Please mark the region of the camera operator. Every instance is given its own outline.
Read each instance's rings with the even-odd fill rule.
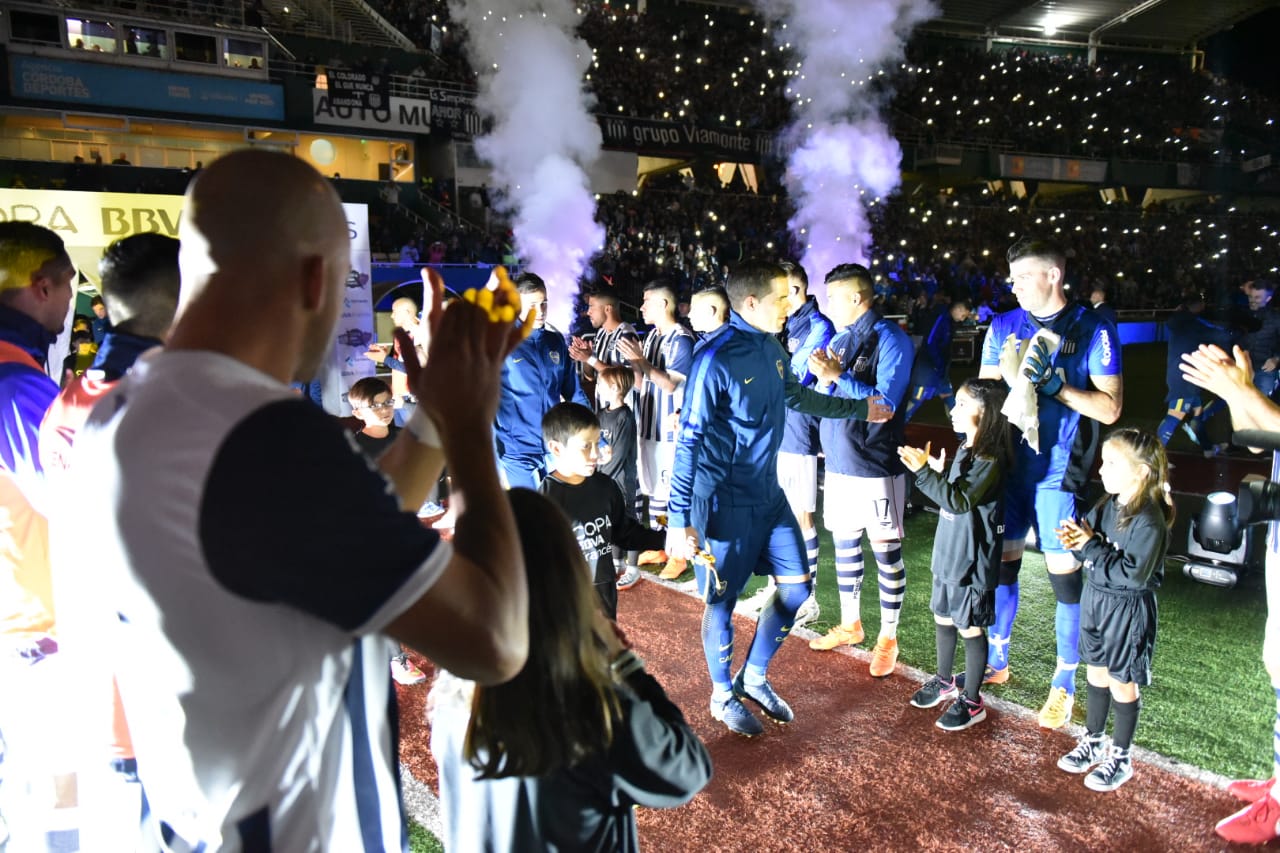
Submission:
[[[1280,773],[1280,522],[1269,523],[1265,569],[1268,611],[1263,646],[1263,659],[1276,694],[1275,741],[1273,775],[1269,780],[1242,780],[1231,783],[1227,791],[1250,804],[1217,824],[1215,830],[1221,837],[1236,843],[1262,844],[1280,836],[1280,788],[1274,784]],[[1249,353],[1239,346],[1233,347],[1233,356],[1229,356],[1218,346],[1202,345],[1196,350],[1183,355],[1182,374],[1189,383],[1216,392],[1230,409],[1233,430],[1251,429],[1280,432],[1280,409],[1254,381],[1254,369]],[[1271,476],[1273,481],[1280,477],[1280,452],[1273,452]]]

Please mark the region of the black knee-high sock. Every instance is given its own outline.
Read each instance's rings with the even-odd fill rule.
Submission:
[[[987,661],[988,649],[988,639],[985,631],[980,631],[976,637],[968,637],[964,639],[965,653],[965,695],[972,702],[977,703]]]
[[[1112,700],[1110,689],[1106,687],[1099,687],[1089,682],[1087,689],[1086,728],[1089,735],[1100,735],[1105,732],[1107,718],[1110,712]]]
[[[945,681],[950,681],[953,677],[954,661],[957,645],[958,632],[954,625],[936,624],[937,670],[938,676]]]
[[[1132,743],[1141,706],[1141,697],[1131,702],[1114,701],[1115,720],[1112,739],[1115,746],[1122,749],[1129,749]]]

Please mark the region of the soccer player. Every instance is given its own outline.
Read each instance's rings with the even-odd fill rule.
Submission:
[[[760,734],[764,727],[740,700],[751,699],[774,721],[789,722],[795,714],[767,681],[767,666],[789,632],[795,612],[812,591],[800,529],[776,478],[776,458],[783,434],[787,405],[824,417],[888,419],[892,412],[877,399],[836,399],[802,387],[787,366],[787,356],[775,336],[782,330],[787,314],[788,276],[776,263],[747,262],[732,270],[726,287],[734,309],[728,328],[703,344],[695,357],[682,411],[672,481],[667,550],[673,557],[693,558],[700,553],[711,555],[694,561],[696,577],[707,603],[702,623],[702,642],[712,684],[710,714],[733,732],[748,736]],[[733,658],[732,610],[750,575],[768,571],[778,590],[762,610],[744,669],[731,679],[730,664]]]
[[[1215,455],[1216,449],[1204,432],[1203,405],[1200,389],[1183,377],[1181,370],[1182,355],[1196,351],[1203,344],[1214,345],[1224,349],[1229,348],[1233,337],[1230,332],[1204,318],[1205,301],[1201,294],[1194,292],[1188,295],[1176,311],[1166,321],[1168,340],[1166,378],[1168,388],[1167,403],[1167,414],[1160,424],[1157,433],[1160,443],[1167,446],[1180,424],[1207,455]]]
[[[113,320],[88,371],[67,383],[41,423],[39,450],[52,498],[49,522],[59,652],[76,672],[78,723],[75,730],[59,734],[77,744],[77,791],[81,849],[135,848],[139,839],[141,816],[145,814],[133,745],[111,670],[77,664],[98,639],[88,627],[95,602],[84,576],[95,573],[98,563],[63,559],[63,547],[78,536],[83,496],[64,488],[75,438],[94,405],[123,377],[143,353],[160,346],[173,321],[179,298],[179,241],[157,233],[139,233],[116,241],[107,248],[98,266],[104,302]]]
[[[0,786],[0,830],[8,821],[14,849],[44,848],[46,832],[56,826],[55,810],[63,804],[53,776],[73,770],[74,757],[65,753],[67,724],[62,715],[74,707],[75,697],[62,691],[76,680],[57,648],[47,520],[50,507],[39,452],[39,427],[59,387],[45,372],[49,348],[62,331],[73,295],[74,267],[60,237],[49,229],[27,222],[0,222],[0,401],[0,542],[0,613],[0,734],[5,739],[4,784]]]
[[[646,497],[649,526],[659,526],[659,517],[667,512],[676,437],[672,415],[680,409],[684,391],[683,384],[688,376],[696,341],[693,333],[678,321],[676,293],[671,284],[663,280],[653,280],[645,286],[641,308],[643,320],[652,326],[642,344],[626,338],[618,340],[617,349],[631,365],[636,377],[636,390],[639,445],[638,474],[640,493]],[[687,568],[680,559],[668,555],[669,559],[659,576],[666,579],[678,578]]]
[[[398,798],[394,693],[387,662],[398,639],[450,670],[494,684],[510,679],[524,666],[528,644],[525,568],[513,516],[493,460],[491,427],[498,401],[501,365],[520,330],[463,301],[442,310],[440,290],[432,294],[430,355],[424,367],[405,362],[420,407],[375,469],[356,452],[337,421],[291,391],[289,381],[314,376],[334,340],[350,263],[346,216],[333,186],[302,160],[280,153],[245,148],[218,159],[189,184],[181,229],[181,305],[165,349],[141,360],[95,408],[78,437],[70,487],[104,497],[96,512],[84,514],[68,558],[93,562],[95,652],[116,672],[152,816],[173,849],[273,848],[380,849],[397,846],[406,831]],[[443,542],[414,515],[447,460],[452,479],[467,496],[452,542]],[[510,310],[516,297],[500,291],[496,305]]]
[[[730,309],[729,300],[724,288],[717,286],[710,286],[694,292],[691,298],[688,320],[700,343],[728,323]]]
[[[805,544],[809,570],[814,590],[818,582],[819,543],[815,520],[817,493],[817,455],[820,448],[818,417],[788,408],[783,439],[778,456],[778,474],[780,483],[800,527]],[[813,388],[817,379],[810,370],[809,359],[814,351],[824,350],[834,335],[834,325],[820,310],[816,298],[808,294],[808,279],[805,270],[798,264],[783,262],[782,266],[788,277],[787,320],[779,339],[790,357],[789,368],[801,385]],[[803,626],[817,619],[820,613],[815,594],[811,594],[796,613],[793,626]]]
[[[828,650],[861,642],[864,634],[860,618],[860,595],[863,577],[863,534],[869,538],[878,568],[881,623],[870,666],[870,675],[881,678],[892,673],[898,657],[897,629],[906,582],[901,543],[907,491],[906,471],[898,457],[898,448],[904,444],[904,403],[911,372],[912,342],[896,323],[886,319],[876,310],[874,284],[870,272],[859,264],[842,264],[826,274],[829,313],[839,331],[825,350],[815,351],[809,360],[820,390],[827,387],[838,397],[861,399],[879,395],[895,414],[886,424],[824,420],[819,431],[826,460],[824,520],[834,539],[842,620],[825,635],[809,642],[814,650]]]
[[[1077,518],[1076,494],[1084,491],[1099,442],[1100,424],[1113,424],[1120,416],[1123,392],[1120,345],[1115,328],[1093,309],[1065,299],[1065,254],[1049,241],[1021,240],[1008,250],[1012,291],[1020,307],[994,317],[984,343],[979,377],[1004,380],[1012,386],[1019,371],[1034,385],[1039,425],[1039,452],[1024,440],[1017,442],[1014,465],[1007,484],[1004,549],[996,601],[996,620],[990,628],[986,683],[1002,683],[1008,680],[1010,635],[1018,607],[1018,578],[1027,535],[1033,529],[1045,559],[1057,602],[1055,624],[1058,663],[1046,701],[1038,716],[1041,727],[1058,729],[1070,720],[1075,694],[1075,676],[1079,663],[1079,628],[1082,582],[1079,564],[1054,533],[1064,520]],[[1043,329],[1060,339],[1055,347],[1039,337],[1032,346],[1031,339]],[[1012,365],[1010,376],[1002,371],[1002,361]]]
[[[610,289],[601,289],[587,296],[587,319],[596,333],[590,342],[575,336],[569,343],[569,356],[580,364],[582,383],[589,399],[595,397],[594,389],[599,370],[606,366],[623,364],[624,360],[617,348],[618,340],[625,338],[639,341],[634,327],[621,319],[620,304],[617,294]]]
[[[560,332],[546,325],[547,297],[546,285],[540,277],[526,271],[513,280],[521,297],[521,317],[527,317],[530,311],[534,311],[533,330],[505,360],[502,376],[502,391],[495,429],[498,453],[508,486],[535,489],[547,473],[546,452],[542,436],[542,419],[553,406],[565,400],[591,406],[578,383],[576,372],[570,364],[568,348]]]
[[[949,375],[954,326],[967,320],[970,313],[969,302],[964,299],[958,299],[948,304],[944,303],[934,306],[928,316],[920,348],[916,354],[910,382],[910,391],[905,417],[908,422],[928,398],[938,396],[949,413],[954,405],[954,394]]]

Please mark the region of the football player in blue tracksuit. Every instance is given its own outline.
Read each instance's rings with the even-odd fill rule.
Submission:
[[[1205,434],[1201,389],[1184,379],[1181,370],[1182,355],[1197,351],[1201,344],[1215,345],[1226,351],[1230,351],[1234,335],[1228,330],[1203,318],[1205,300],[1199,293],[1190,293],[1179,308],[1166,322],[1168,341],[1166,379],[1168,390],[1166,415],[1159,426],[1157,434],[1161,444],[1167,445],[1180,424],[1186,429],[1194,441],[1209,454],[1216,450]]]
[[[951,360],[951,350],[955,324],[964,322],[969,317],[970,309],[968,300],[958,299],[948,305],[944,303],[935,306],[929,314],[920,347],[916,354],[910,381],[910,392],[906,409],[905,418],[908,422],[926,400],[936,395],[940,398],[948,413],[954,405],[954,392],[949,376]]]
[[[819,544],[815,520],[817,488],[817,455],[819,451],[819,418],[788,408],[782,442],[778,456],[779,481],[801,528],[812,582],[816,592]],[[789,355],[791,372],[802,385],[813,388],[817,378],[809,371],[809,357],[815,351],[824,349],[834,334],[834,325],[819,309],[816,298],[808,294],[808,277],[802,266],[785,261],[782,265],[788,276],[788,318],[779,339]],[[796,614],[793,628],[817,620],[820,614],[815,595],[811,593]]]
[[[786,315],[787,275],[777,264],[750,262],[735,268],[726,283],[733,311],[728,326],[704,342],[696,353],[684,398],[672,480],[667,553],[693,559],[702,550],[711,556],[694,560],[696,576],[707,602],[702,625],[703,644],[712,683],[711,714],[734,732],[749,736],[763,732],[762,725],[739,699],[748,697],[779,723],[795,717],[789,705],[776,694],[765,677],[768,664],[790,630],[794,614],[811,590],[801,534],[776,477],[776,456],[782,440],[786,406],[794,406],[820,416],[887,419],[891,413],[877,400],[840,400],[803,388],[787,368],[788,356],[774,336],[783,328]],[[730,678],[733,649],[732,610],[751,573],[772,573],[778,590],[762,610],[744,669]]]
[[[569,357],[565,339],[558,331],[545,326],[547,295],[545,283],[538,275],[526,272],[513,280],[521,296],[521,316],[527,316],[531,309],[535,310],[534,331],[517,346],[506,359],[503,369],[501,394],[495,428],[497,451],[509,488],[521,487],[535,489],[546,474],[546,450],[543,442],[541,422],[544,415],[558,402],[569,401],[591,406],[578,383],[577,373]]]
[[[897,630],[907,580],[902,552],[906,498],[909,486],[896,449],[904,444],[904,402],[909,384],[913,351],[910,339],[896,323],[877,312],[873,275],[860,264],[841,264],[826,275],[828,312],[839,330],[825,351],[815,352],[810,362],[820,389],[837,397],[859,399],[880,395],[894,410],[894,417],[883,425],[831,420],[822,422],[820,436],[827,463],[824,491],[824,522],[833,537],[842,620],[825,635],[810,641],[810,648],[823,651],[861,642],[864,634],[860,617],[864,536],[870,542],[876,563],[881,621],[870,665],[872,677],[885,677],[893,672],[898,656]]]
[[[993,317],[983,348],[979,378],[1004,379],[1000,366],[1001,353],[1012,346],[1025,355],[1021,370],[1035,386],[1039,424],[1039,454],[1023,441],[1018,442],[1014,465],[1007,482],[1004,551],[996,597],[996,620],[989,630],[988,667],[984,681],[997,684],[1008,680],[1009,640],[1018,604],[1018,578],[1027,532],[1034,526],[1057,602],[1055,621],[1058,665],[1038,721],[1043,728],[1058,728],[1069,722],[1074,702],[1075,672],[1079,663],[1079,628],[1082,581],[1079,564],[1054,533],[1064,520],[1078,518],[1075,495],[1084,489],[1099,445],[1100,424],[1113,424],[1120,416],[1123,392],[1120,345],[1115,327],[1090,307],[1066,301],[1064,284],[1065,256],[1061,249],[1047,242],[1022,240],[1007,252],[1013,293],[1021,307]],[[1043,345],[1043,339],[1029,349],[1029,340],[1043,327],[1061,337],[1057,349]]]

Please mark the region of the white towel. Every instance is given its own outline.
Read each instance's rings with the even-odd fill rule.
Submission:
[[[1035,385],[1023,374],[1026,358],[1036,340],[1044,340],[1048,345],[1051,356],[1056,351],[1060,343],[1060,336],[1049,330],[1041,328],[1024,345],[1012,332],[1002,344],[999,361],[1002,376],[1011,389],[1001,411],[1013,425],[1022,431],[1023,439],[1039,455],[1039,440],[1038,395]]]

